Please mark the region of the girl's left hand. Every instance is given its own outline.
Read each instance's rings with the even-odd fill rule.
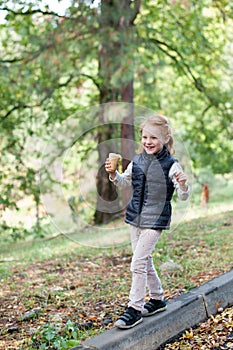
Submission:
[[[187,181],[187,177],[185,173],[183,172],[178,172],[175,174],[176,180],[179,184],[180,185],[180,189],[184,191],[187,191],[188,187],[186,183]]]

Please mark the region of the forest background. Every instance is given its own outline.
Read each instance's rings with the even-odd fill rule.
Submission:
[[[233,119],[232,112],[233,39],[232,4],[227,1],[123,1],[104,0],[100,1],[59,1],[56,11],[43,1],[0,1],[0,10],[2,14],[0,38],[1,50],[0,68],[1,84],[0,133],[1,137],[0,196],[2,242],[43,237],[58,231],[67,233],[87,226],[104,224],[121,215],[130,193],[117,194],[102,167],[109,152],[114,151],[122,154],[121,170],[125,169],[139,142],[137,125],[143,117],[155,112],[169,116],[177,141],[177,156],[188,173],[192,184],[191,204],[198,204],[203,183],[208,182],[212,192],[218,175],[226,185],[231,179],[233,159],[232,144]]]
[[[123,222],[124,210],[131,191],[116,192],[104,170],[104,162],[110,151],[122,154],[119,170],[124,170],[138,146],[140,139],[138,127],[142,119],[153,113],[161,113],[168,116],[175,136],[175,154],[187,173],[192,192],[188,202],[173,201],[174,215],[171,229],[161,238],[153,257],[164,284],[166,298],[171,299],[232,268],[233,127],[233,3],[226,0],[110,0],[92,1],[88,0],[52,1],[0,1],[0,136],[1,152],[0,175],[0,277],[1,285],[0,298],[0,347],[7,349],[69,349],[88,337],[113,327],[114,321],[127,304],[130,282],[129,266],[131,257],[128,228]],[[212,326],[215,344],[221,344],[232,329],[232,309],[228,321],[224,320],[216,332]],[[202,186],[207,183],[209,187],[209,203],[201,203]],[[204,340],[196,339],[199,347],[201,341],[207,349],[207,328],[204,326]],[[184,337],[185,341],[195,341],[191,330]]]

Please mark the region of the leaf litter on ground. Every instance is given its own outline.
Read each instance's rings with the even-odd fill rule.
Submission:
[[[115,247],[110,250],[92,249],[87,250],[71,249],[69,254],[57,255],[52,259],[42,260],[35,254],[35,258],[29,262],[15,261],[11,265],[7,264],[1,278],[0,305],[0,349],[33,349],[32,344],[33,333],[39,335],[44,326],[58,326],[60,331],[66,327],[67,322],[72,322],[77,332],[78,340],[80,341],[113,327],[113,323],[126,306],[131,282],[130,268],[131,254],[130,243],[122,247]],[[233,211],[217,215],[182,223],[174,232],[166,232],[157,246],[153,254],[154,260],[162,279],[167,299],[172,299],[209,280],[223,273],[232,269],[231,253],[232,249],[233,221]],[[214,322],[218,316],[207,321],[205,329],[209,329],[215,325],[221,330],[222,325],[231,332],[231,328],[226,326],[226,318],[230,315],[226,313],[223,318],[223,325],[219,322]],[[169,261],[180,265],[182,269],[160,270],[160,266]],[[190,340],[194,342],[194,330],[189,330],[184,336],[184,341]],[[207,340],[212,335],[211,331],[205,341],[218,343],[220,339]],[[64,246],[64,239],[59,242],[47,243]],[[14,255],[17,259],[17,251],[11,251]],[[51,345],[49,349],[59,349]],[[69,251],[68,244],[65,250]],[[34,252],[38,249],[34,246]]]
[[[196,328],[191,328],[183,333],[179,338],[174,341],[159,348],[161,350],[204,350],[213,349],[217,350],[226,349],[233,349],[233,307],[223,310],[219,309],[219,313],[213,316],[213,315],[205,322],[200,323]]]

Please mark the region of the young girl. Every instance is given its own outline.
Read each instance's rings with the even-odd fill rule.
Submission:
[[[133,327],[143,321],[141,316],[149,316],[166,309],[166,303],[164,299],[164,292],[159,278],[154,266],[152,256],[152,252],[161,234],[162,230],[169,229],[171,218],[171,200],[175,189],[180,200],[186,200],[189,195],[189,188],[187,184],[187,178],[177,160],[172,157],[172,152],[173,140],[168,120],[165,116],[159,115],[153,115],[146,120],[141,126],[141,135],[142,153],[136,155],[128,166],[124,173],[121,174],[117,171],[112,172],[109,158],[105,163],[105,168],[109,175],[109,179],[115,184],[122,187],[131,184],[133,189],[132,197],[126,211],[126,223],[130,224],[130,231],[133,254],[131,265],[132,278],[132,282],[128,306],[126,310],[115,323],[118,328],[127,329]],[[144,304],[144,298],[148,287],[150,300]]]

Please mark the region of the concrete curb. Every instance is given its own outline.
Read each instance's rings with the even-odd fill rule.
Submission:
[[[215,278],[195,289],[168,302],[166,311],[150,317],[143,318],[143,322],[134,328],[127,330],[121,330],[114,328],[87,340],[80,346],[72,348],[71,350],[89,350],[93,349],[100,350],[155,350],[170,339],[187,329],[194,326],[217,313],[219,308],[225,308],[233,305],[233,270],[232,270]]]

